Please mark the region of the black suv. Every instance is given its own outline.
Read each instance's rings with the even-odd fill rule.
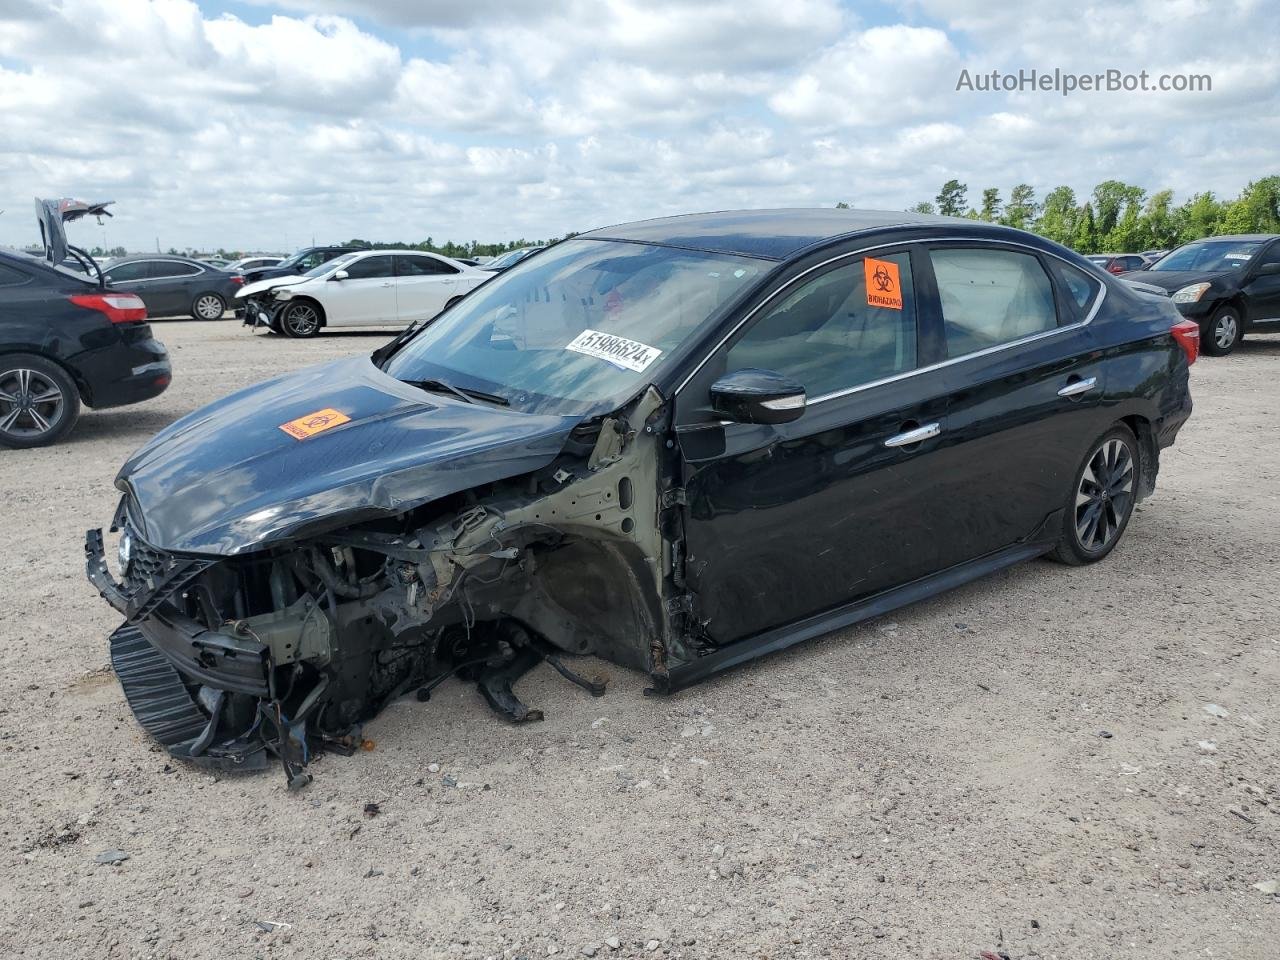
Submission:
[[[37,214],[45,240],[45,259],[12,250],[0,250],[0,447],[33,447],[51,444],[67,434],[78,419],[82,404],[94,408],[121,406],[155,397],[168,387],[172,373],[166,348],[152,336],[145,305],[137,295],[109,289],[91,257],[67,245],[62,222],[93,211],[89,205],[63,201],[37,201]],[[61,265],[70,250],[82,263],[82,272]]]
[[[278,277],[299,275],[336,257],[346,253],[358,252],[368,247],[352,246],[314,246],[304,248],[281,262],[272,266],[242,271],[245,284]]]
[[[1202,352],[1214,356],[1223,356],[1231,352],[1247,332],[1280,332],[1280,235],[1253,234],[1212,237],[1187,244],[1172,251],[1146,270],[1125,274],[1125,278],[1158,288],[1169,296],[1182,314],[1200,324]]]

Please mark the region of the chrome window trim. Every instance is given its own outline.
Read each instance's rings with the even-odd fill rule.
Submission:
[[[185,279],[199,276],[208,271],[202,267],[198,267],[196,273],[190,274],[182,274],[154,277],[146,277],[134,280],[126,280],[122,282],[133,284],[169,279]],[[141,264],[170,264],[176,261],[152,258],[132,261],[126,265]],[[111,273],[112,267],[108,266],[103,272],[108,275]],[[187,267],[194,264],[183,262]]]
[[[995,249],[1014,247],[1053,257],[1076,270],[1080,267],[1058,254],[1032,245],[1003,239],[942,236],[882,243],[856,249],[825,260],[793,277],[770,293],[750,311],[718,342],[673,391],[673,395],[678,395],[725,344],[762,309],[775,302],[778,296],[811,274],[843,260],[860,258],[869,252],[893,247],[945,243],[971,243],[984,244]],[[1038,333],[890,376],[812,398],[807,402],[809,406],[940,369],[968,360],[1015,348],[1085,327],[1096,317],[1107,294],[1106,282],[1094,276],[1100,287],[1093,303],[1083,320]]]

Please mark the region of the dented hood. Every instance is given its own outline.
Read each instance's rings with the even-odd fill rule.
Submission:
[[[241,299],[276,288],[291,286],[306,282],[313,278],[297,275],[270,278],[257,281],[243,286],[236,294],[236,299]]]
[[[235,393],[176,421],[133,455],[120,471],[115,485],[133,496],[132,516],[146,542],[166,550],[231,556],[382,515],[397,513],[452,493],[535,470],[553,460],[581,418],[530,414],[429,394],[386,375],[364,355],[297,372]]]

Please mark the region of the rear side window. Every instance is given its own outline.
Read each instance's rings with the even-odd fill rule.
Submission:
[[[144,279],[149,276],[149,262],[134,262],[115,266],[106,271],[105,276],[107,280],[117,283]]]
[[[1058,322],[1051,282],[1035,256],[999,249],[965,248],[935,248],[929,251],[936,278],[945,330],[948,357],[958,357],[1056,328]]]
[[[387,255],[364,257],[347,265],[345,269],[349,279],[374,278],[389,278],[393,276],[392,263],[392,257]]]
[[[443,262],[431,257],[419,256],[398,256],[397,261],[397,271],[400,276],[412,277],[419,276],[433,276],[454,274],[458,272],[455,268]]]
[[[1080,322],[1087,316],[1099,292],[1101,285],[1097,278],[1079,269],[1061,261],[1051,260],[1051,267],[1066,295],[1066,312],[1071,322]]]
[[[197,275],[202,272],[200,268],[193,265],[176,262],[153,261],[148,276],[154,279],[187,277]]]
[[[8,286],[12,286],[24,283],[30,279],[29,275],[4,263],[0,263],[0,287]]]
[[[749,368],[770,370],[791,377],[804,386],[809,398],[818,398],[913,369],[916,365],[916,309],[909,254],[904,252],[857,259],[842,265],[800,285],[766,313],[728,350],[726,372]]]

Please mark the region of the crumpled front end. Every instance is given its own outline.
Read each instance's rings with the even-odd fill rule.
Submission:
[[[566,656],[594,655],[654,674],[660,684],[665,671],[672,544],[665,536],[663,490],[675,484],[666,467],[669,452],[651,422],[661,415],[661,398],[652,389],[628,409],[571,437],[560,457],[533,472],[453,493],[399,513],[344,525],[338,517],[326,531],[217,555],[165,551],[145,542],[139,505],[126,494],[110,528],[120,536],[114,574],[101,530],[87,533],[87,575],[100,592],[125,618],[111,639],[112,662],[138,721],[176,757],[224,769],[257,769],[278,761],[293,788],[309,782],[306,765],[321,750],[352,751],[364,744],[363,725],[391,701],[414,689],[425,702],[434,686],[454,674],[474,681],[488,704],[514,723],[540,719],[511,689],[520,676],[543,661],[598,696],[604,685],[581,677],[563,661]]]

